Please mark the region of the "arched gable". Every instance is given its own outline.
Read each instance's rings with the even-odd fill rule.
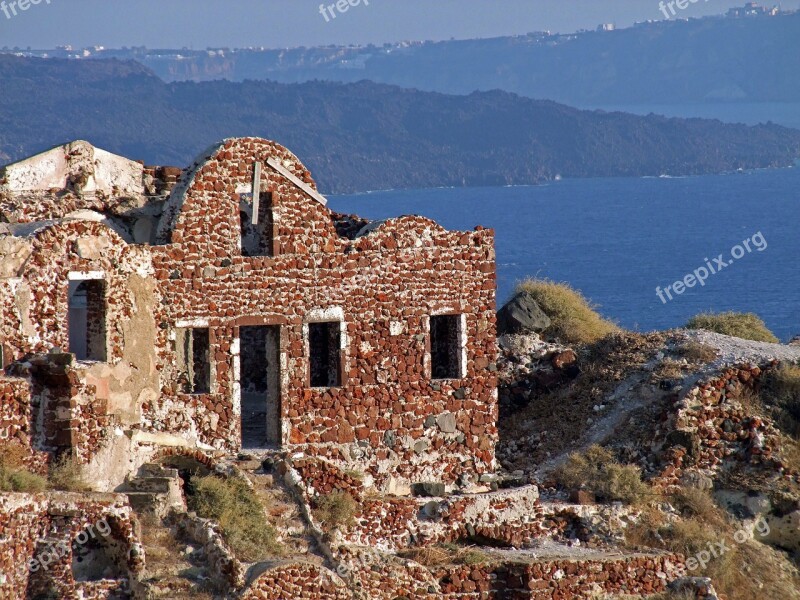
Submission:
[[[202,154],[172,192],[159,223],[157,241],[162,244],[180,244],[192,255],[229,257],[247,254],[248,236],[257,235],[261,238],[252,251],[259,255],[302,254],[335,250],[342,242],[336,232],[331,212],[318,192],[310,173],[295,155],[278,143],[256,138],[232,138],[212,147]],[[256,197],[254,190],[257,185],[259,192]]]

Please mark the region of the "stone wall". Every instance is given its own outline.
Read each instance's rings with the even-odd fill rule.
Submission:
[[[366,234],[351,240],[338,234],[333,213],[270,166],[263,166],[262,192],[270,193],[275,257],[243,257],[240,244],[240,208],[252,200],[254,161],[277,160],[313,189],[314,184],[305,168],[284,148],[259,139],[229,140],[205,156],[172,193],[159,232],[166,245],[153,248],[153,263],[168,315],[158,345],[164,365],[175,363],[173,325],[210,328],[212,381],[210,393],[185,394],[178,382],[179,373],[166,367],[162,396],[147,416],[159,430],[179,431],[194,427],[202,442],[217,448],[238,449],[240,434],[240,326],[280,325],[282,441],[285,449],[313,451],[343,465],[361,465],[377,485],[430,478],[453,482],[462,474],[485,473],[493,468],[496,434],[496,382],[492,367],[496,354],[494,335],[495,283],[492,231],[449,232],[422,217],[404,217],[379,224]],[[431,379],[429,317],[438,314],[465,314],[463,378],[449,380]],[[341,321],[341,387],[312,388],[309,381],[308,323],[320,321]]]
[[[779,431],[771,423],[753,415],[751,410],[741,404],[742,397],[756,391],[763,373],[776,367],[777,362],[761,366],[745,365],[728,368],[719,375],[700,382],[689,390],[676,405],[677,409],[659,429],[656,436],[665,440],[662,455],[662,468],[655,480],[662,486],[676,485],[687,469],[699,469],[706,473],[718,473],[724,461],[736,461],[759,466],[800,479],[800,474],[792,472],[777,456],[780,443]]]
[[[38,414],[37,407],[32,401],[28,379],[12,377],[0,377],[0,447],[2,451],[8,453],[12,452],[12,447],[16,447],[15,454],[19,455],[27,469],[40,474],[46,473],[49,460],[49,454],[43,451],[41,437],[37,435],[36,415]]]
[[[49,593],[66,600],[111,598],[115,592],[128,594],[144,566],[144,556],[137,538],[126,496],[110,494],[74,494],[64,493],[14,494],[0,493],[0,574],[0,598],[20,598]]]
[[[353,600],[354,596],[341,579],[323,567],[309,563],[286,563],[281,565],[270,568],[256,579],[241,596],[241,600],[285,600],[290,598],[294,600]]]
[[[428,568],[408,560],[369,556],[366,549],[353,549],[349,585],[332,572],[320,567],[303,563],[291,563],[273,567],[258,577],[242,596],[243,600],[313,599],[396,600],[403,598],[418,600],[479,600],[493,598],[508,600],[568,600],[613,597],[647,596],[664,591],[668,582],[667,575],[670,568],[683,563],[682,557],[675,555],[643,555],[620,557],[597,555],[580,558],[537,559],[521,555],[504,558],[491,554],[484,563],[470,565],[444,565]]]

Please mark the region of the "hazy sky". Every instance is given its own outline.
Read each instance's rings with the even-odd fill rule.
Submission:
[[[601,23],[615,23],[622,26],[649,19],[664,19],[657,0],[368,0],[328,20],[320,14],[320,0],[40,0],[15,16],[8,6],[12,0],[3,0],[10,18],[0,9],[0,46],[44,48],[67,44],[78,46],[103,45],[109,47],[134,46],[191,48],[262,46],[277,48],[282,47],[435,39],[485,37],[545,30],[567,32],[582,28],[594,28]],[[686,10],[678,11],[680,17],[694,17],[725,12],[730,7],[743,5],[746,0],[693,0]],[[786,0],[782,6],[792,9],[800,7],[800,0]],[[24,3],[38,0],[13,0]]]

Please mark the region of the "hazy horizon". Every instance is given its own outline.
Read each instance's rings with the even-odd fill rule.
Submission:
[[[626,27],[640,21],[665,19],[657,0],[614,0],[600,4],[591,0],[504,0],[503,6],[470,0],[442,0],[434,6],[420,0],[353,0],[361,3],[335,16],[320,7],[334,4],[329,0],[323,5],[317,0],[233,0],[229,3],[207,0],[144,0],[134,3],[99,0],[42,0],[23,11],[16,10],[16,2],[5,0],[0,6],[0,46],[43,49],[64,45],[86,47],[98,45],[113,48],[140,46],[155,48],[259,47],[280,48],[285,47],[385,43],[407,40],[435,40],[479,38],[522,34],[533,31],[573,32],[582,29],[593,29],[602,23],[612,23],[619,27]],[[708,0],[691,4],[675,18],[688,18],[725,13],[729,8],[744,5],[744,0]],[[800,0],[790,0],[781,4],[787,10],[800,8]]]

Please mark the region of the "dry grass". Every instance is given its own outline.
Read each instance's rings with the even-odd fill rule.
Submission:
[[[714,348],[708,345],[692,340],[687,340],[676,349],[677,354],[691,363],[702,364],[707,364],[715,361],[718,357],[718,351]]]
[[[722,529],[726,526],[726,522],[720,510],[709,491],[690,487],[683,487],[671,497],[673,506],[681,512],[683,516],[694,518],[717,528]]]
[[[336,490],[329,494],[318,497],[314,500],[315,507],[313,510],[314,517],[327,528],[331,530],[341,529],[351,527],[355,522],[355,517],[357,510],[357,504],[355,500],[349,493],[340,490]]]
[[[42,477],[22,469],[16,470],[10,470],[0,466],[0,491],[28,493],[36,493],[44,491],[47,487],[47,481]]]
[[[714,502],[709,492],[693,489],[683,489],[670,498],[672,505],[680,511],[681,518],[671,522],[654,505],[643,511],[638,523],[628,528],[626,538],[628,545],[636,548],[655,547],[682,554],[688,558],[695,557],[701,552],[708,552],[710,547],[717,548],[716,544],[723,542],[727,550],[712,558],[704,568],[687,571],[687,575],[710,577],[719,593],[730,600],[750,600],[756,598],[800,599],[800,582],[795,571],[793,576],[788,561],[784,555],[758,542],[750,541],[740,545],[734,540],[733,535],[737,527]],[[673,596],[665,595],[666,599],[672,600]]]
[[[584,452],[577,452],[570,455],[565,463],[554,473],[558,483],[570,491],[584,488],[594,493],[597,499],[603,501],[619,501],[629,504],[639,504],[652,495],[650,487],[642,481],[640,468],[632,465],[623,465],[617,462],[609,450],[595,444]]]
[[[24,461],[28,453],[21,445],[13,443],[4,446],[0,455],[0,491],[30,493],[43,492],[47,487],[47,481],[42,477],[30,472],[24,468]]]
[[[702,313],[690,319],[686,326],[687,329],[702,329],[743,339],[763,342],[778,343],[779,339],[767,328],[763,320],[755,314],[749,313],[725,312],[721,313]]]
[[[567,343],[578,344],[591,344],[620,329],[615,324],[603,318],[596,312],[596,308],[578,291],[566,284],[539,279],[528,279],[518,284],[516,291],[530,293],[544,313],[552,320],[551,325],[545,333],[558,338]]]
[[[77,462],[71,457],[65,454],[58,459],[51,465],[48,477],[49,482],[52,489],[63,491],[78,492],[90,491],[90,487],[80,474],[80,468]]]
[[[670,591],[666,591],[653,596],[648,596],[646,600],[697,600],[696,594],[690,591],[674,592]]]
[[[776,424],[786,433],[796,438],[800,438],[800,365],[785,363],[763,375],[760,396],[764,403],[775,410]]]
[[[274,528],[267,522],[264,507],[253,490],[243,480],[236,478],[223,479],[215,476],[191,478],[191,492],[188,497],[189,508],[197,512],[199,516],[217,521],[227,542],[239,558],[247,563],[282,555],[283,549],[278,541]]]
[[[398,556],[418,563],[427,567],[435,567],[447,565],[476,565],[485,563],[489,560],[489,556],[475,547],[469,546],[459,546],[455,544],[442,544],[438,545],[409,549],[400,552]]]
[[[683,365],[676,360],[668,359],[664,359],[658,366],[654,374],[657,377],[661,379],[683,379],[685,375],[683,369]]]

